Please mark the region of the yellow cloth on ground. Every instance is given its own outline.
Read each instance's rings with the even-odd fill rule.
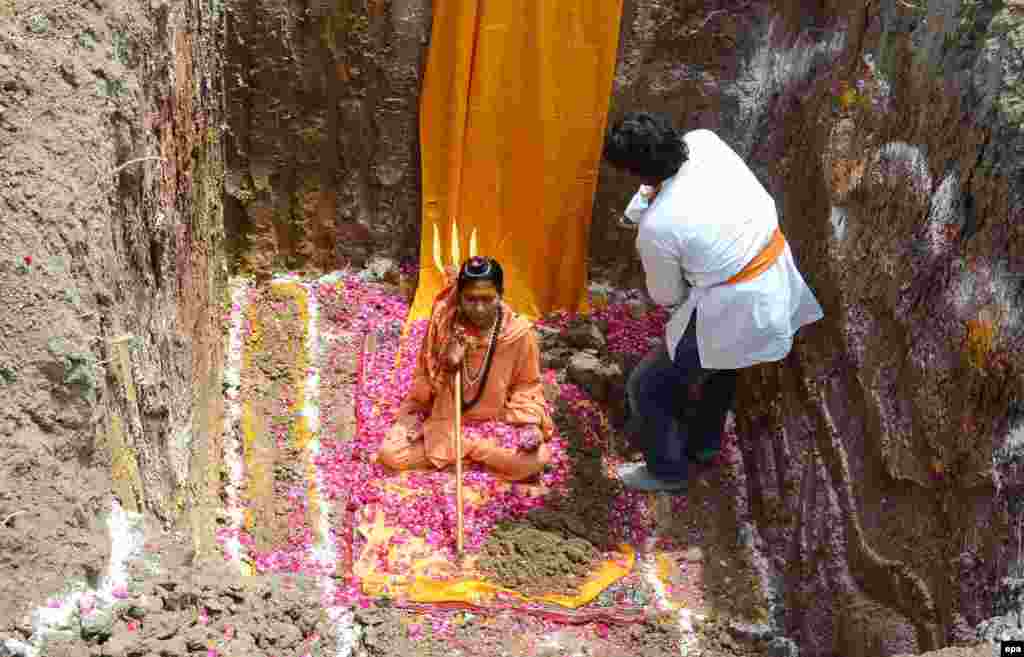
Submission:
[[[372,595],[405,596],[409,601],[421,603],[460,602],[483,605],[500,594],[526,601],[551,603],[570,608],[576,608],[588,604],[610,585],[631,572],[636,554],[629,545],[621,545],[618,557],[603,562],[586,580],[575,595],[553,593],[535,598],[530,598],[485,580],[476,567],[476,557],[467,554],[461,566],[451,562],[421,537],[413,535],[407,528],[389,525],[381,508],[370,505],[356,527],[366,540],[358,555],[354,555],[353,574],[358,578],[365,593]],[[403,473],[385,482],[383,488],[403,500],[421,493],[407,484],[408,473]],[[485,503],[486,492],[468,486],[465,490],[467,507]],[[548,492],[545,487],[505,483],[502,488],[514,487],[530,496],[543,496]]]
[[[478,255],[497,257],[506,271],[506,298],[513,309],[531,319],[555,309],[584,310],[586,305],[587,263],[590,222],[617,52],[622,0],[447,0],[434,4],[432,35],[422,95],[420,124],[423,205],[420,282],[409,319],[425,319],[444,280],[433,264],[434,229],[439,229],[445,266],[451,263],[453,222],[459,227],[459,254],[468,257],[471,232],[477,230]]]

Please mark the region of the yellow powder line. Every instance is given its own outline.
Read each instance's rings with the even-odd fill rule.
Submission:
[[[240,526],[251,532],[253,525],[253,512],[251,504],[253,493],[251,482],[254,473],[259,466],[253,463],[252,454],[255,441],[254,416],[251,399],[247,397],[242,399],[241,418],[243,479],[240,499],[246,501]],[[252,366],[253,356],[263,348],[262,331],[256,306],[250,304],[245,306],[244,311],[250,330],[244,341],[241,372],[248,372]],[[240,553],[239,557],[244,575],[255,575],[255,568],[251,555]]]
[[[251,453],[255,442],[254,413],[252,406],[252,400],[246,396],[242,402],[241,428],[242,436],[242,451],[246,477],[245,486],[242,497],[247,501],[251,501],[250,479],[252,471]],[[242,361],[242,372],[246,373],[251,370],[254,354],[260,351],[262,347],[262,338],[257,310],[254,306],[250,305],[244,310],[250,331],[246,338]],[[244,527],[251,527],[251,510],[246,504]]]

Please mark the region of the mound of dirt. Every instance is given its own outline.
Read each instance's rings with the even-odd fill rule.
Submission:
[[[616,547],[616,541],[612,531],[610,515],[608,511],[611,502],[621,490],[621,485],[618,481],[609,479],[605,476],[600,463],[581,462],[577,467],[569,484],[569,493],[563,497],[551,499],[545,507],[532,511],[528,516],[529,521],[540,529],[581,538],[602,550],[608,550]]]
[[[617,548],[619,537],[614,535],[609,508],[623,490],[620,482],[607,477],[603,467],[600,448],[587,444],[577,419],[560,403],[554,410],[554,420],[567,440],[572,474],[564,493],[550,495],[543,507],[533,510],[523,520],[499,524],[483,547],[480,568],[497,583],[528,595],[542,595],[548,593],[571,593],[581,585],[586,576],[594,572],[600,559],[600,552]]]
[[[503,586],[531,596],[538,596],[550,593],[570,594],[578,590],[589,573],[593,572],[600,555],[591,543],[579,538],[565,538],[562,534],[539,529],[527,523],[502,523],[497,526],[484,545],[479,564],[482,571],[493,581]]]
[[[567,493],[547,499],[545,506],[528,513],[528,521],[540,530],[581,538],[601,551],[617,548],[617,537],[613,534],[609,509],[612,503],[623,491],[621,482],[607,477],[603,467],[601,449],[586,444],[577,420],[562,407],[555,409],[554,420],[568,441],[568,452],[573,464],[570,470],[573,474],[567,484]]]

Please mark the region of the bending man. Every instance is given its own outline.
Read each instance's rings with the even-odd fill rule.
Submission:
[[[636,177],[643,184],[626,209],[626,217],[638,227],[637,246],[645,272],[650,299],[673,310],[665,332],[665,343],[652,350],[630,376],[628,393],[631,415],[644,424],[640,441],[647,466],[625,465],[619,471],[625,486],[643,490],[685,491],[689,459],[709,458],[717,450],[725,417],[735,393],[736,370],[787,357],[797,330],[824,317],[822,309],[802,277],[779,225],[774,201],[739,156],[713,132],[704,129],[679,134],[666,116],[643,112],[628,113],[608,134],[603,158],[612,166]],[[701,389],[709,392],[686,419],[679,409],[700,396]]]
[[[454,436],[454,372],[462,368],[463,421],[467,424],[496,421],[509,425],[520,441],[519,447],[502,447],[492,439],[463,440],[465,459],[481,463],[502,478],[512,481],[527,479],[540,472],[552,457],[547,441],[554,431],[544,398],[537,338],[529,321],[513,312],[503,300],[503,270],[494,259],[477,257],[466,262],[458,272],[457,281],[436,298],[418,359],[413,384],[399,411],[397,419],[377,454],[377,460],[389,468],[400,470],[428,467],[443,468],[455,463]],[[416,428],[418,414],[429,413],[419,433]]]

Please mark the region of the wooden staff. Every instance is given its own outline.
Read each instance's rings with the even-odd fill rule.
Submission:
[[[463,555],[464,541],[464,501],[462,468],[463,454],[461,416],[462,410],[461,371],[457,369],[454,376],[455,418],[454,422],[455,426],[456,478],[457,533],[457,550],[459,557]]]

